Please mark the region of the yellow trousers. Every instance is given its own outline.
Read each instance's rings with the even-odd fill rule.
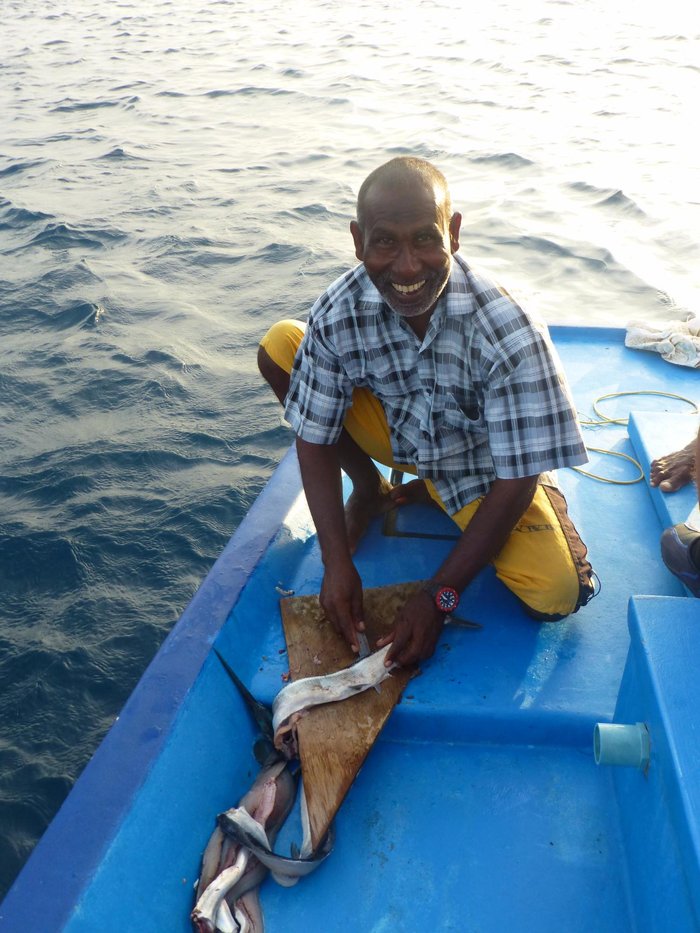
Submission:
[[[544,620],[555,620],[576,611],[590,599],[594,591],[591,566],[586,559],[586,549],[569,517],[563,495],[554,487],[540,483],[537,487],[532,503],[516,525],[503,548],[493,562],[498,577],[525,605],[530,614]],[[395,463],[392,455],[389,428],[381,403],[367,388],[356,388],[343,425],[353,439],[372,459],[393,469],[416,475],[415,465]],[[272,326],[261,342],[261,346],[278,366],[289,373],[306,326],[297,320],[283,320]],[[449,517],[463,530],[467,527],[482,501],[477,498]],[[425,480],[431,497],[446,512],[445,506],[431,481]]]

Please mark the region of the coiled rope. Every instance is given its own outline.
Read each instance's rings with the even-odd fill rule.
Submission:
[[[699,410],[697,404],[688,398],[673,393],[651,390],[637,390],[612,393],[598,397],[592,404],[593,410],[599,420],[589,420],[579,419],[579,423],[584,427],[593,427],[611,425],[627,425],[630,417],[618,418],[611,418],[600,411],[598,407],[599,403],[615,398],[631,396],[658,396],[680,401],[691,406],[691,414],[697,414]],[[586,445],[586,450],[627,460],[637,468],[639,475],[632,479],[626,480],[615,480],[595,474],[578,467],[571,468],[581,474],[600,482],[618,485],[630,485],[638,483],[644,479],[644,470],[641,464],[632,456],[620,452]]]

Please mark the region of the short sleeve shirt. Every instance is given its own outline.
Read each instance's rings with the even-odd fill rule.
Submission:
[[[389,425],[393,457],[397,463],[414,464],[419,476],[432,481],[451,515],[488,490],[495,478],[519,478],[585,462],[587,458],[576,414],[560,363],[544,326],[534,322],[510,297],[486,278],[475,273],[459,255],[454,256],[449,281],[432,314],[424,340],[420,341],[405,321],[387,306],[361,264],[338,279],[315,303],[293,367],[285,415],[299,437],[313,444],[337,443],[355,386],[368,388],[381,402]]]

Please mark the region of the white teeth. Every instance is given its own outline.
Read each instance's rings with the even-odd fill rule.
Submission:
[[[392,283],[393,288],[402,294],[410,294],[419,290],[425,283],[425,279],[420,282],[416,283],[412,285],[401,285],[397,283]]]

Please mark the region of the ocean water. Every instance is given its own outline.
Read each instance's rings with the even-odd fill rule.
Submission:
[[[455,207],[463,213],[462,251],[551,322],[624,325],[633,318],[660,323],[700,313],[700,172],[695,141],[700,80],[700,15],[696,4],[550,0],[494,0],[490,3],[365,0],[263,0],[251,6],[236,0],[127,2],[123,0],[0,0],[0,893],[4,893],[148,663],[292,440],[255,369],[256,342],[267,326],[282,316],[303,316],[322,288],[354,261],[348,226],[358,185],[370,170],[395,154],[415,154],[435,160],[451,182]]]

